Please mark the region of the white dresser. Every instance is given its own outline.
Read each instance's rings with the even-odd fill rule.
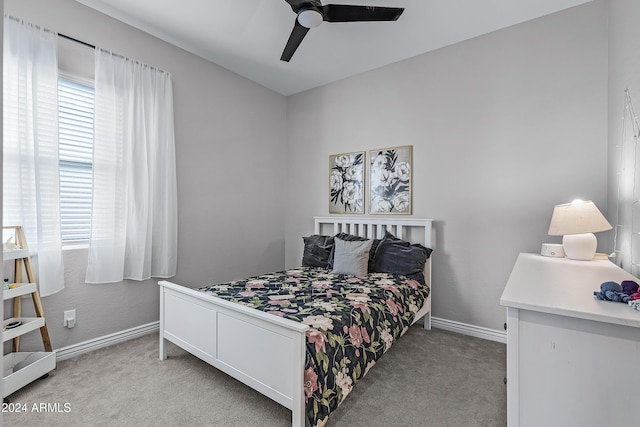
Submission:
[[[507,307],[507,418],[509,427],[533,427],[640,426],[640,312],[623,303],[595,300],[592,291],[599,291],[601,283],[608,281],[639,280],[609,261],[576,261],[533,254],[520,254],[501,297],[500,304]]]

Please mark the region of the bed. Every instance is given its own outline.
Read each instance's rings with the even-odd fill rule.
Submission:
[[[293,426],[302,427],[307,420],[311,425],[324,425],[330,412],[348,395],[352,387],[407,328],[422,318],[426,329],[431,329],[431,309],[432,287],[431,274],[432,220],[409,218],[363,218],[338,216],[314,218],[314,234],[305,238],[303,266],[247,279],[193,289],[166,281],[160,281],[160,360],[167,359],[166,340],[173,343],[291,410]],[[421,265],[419,277],[377,272],[363,275],[340,274],[345,260],[351,260],[351,252],[369,246],[366,269],[372,270],[374,260],[380,264],[383,252],[397,242],[401,250],[428,252]],[[329,268],[310,266],[308,256],[311,239],[324,236],[336,243],[331,251]],[[342,326],[325,323],[340,318],[340,307],[349,307],[349,323]],[[381,306],[387,317],[377,321],[369,306]],[[333,359],[328,358],[325,346],[331,346]],[[346,363],[359,363],[355,368],[347,367]],[[255,294],[267,294],[261,301]],[[335,334],[327,331],[335,326]],[[363,281],[371,280],[375,285]]]

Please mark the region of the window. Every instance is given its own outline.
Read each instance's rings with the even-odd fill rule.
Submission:
[[[94,87],[66,76],[60,76],[58,82],[59,149],[60,189],[61,231],[63,243],[71,243],[89,240],[91,224],[92,184],[93,141],[94,119]]]

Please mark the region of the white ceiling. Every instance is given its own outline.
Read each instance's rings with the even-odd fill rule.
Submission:
[[[490,32],[590,1],[584,0],[324,0],[323,3],[402,7],[406,9],[397,22],[322,23],[319,27],[311,29],[289,63],[279,60],[295,21],[295,15],[286,0],[75,0],[202,57],[284,95],[293,94]]]

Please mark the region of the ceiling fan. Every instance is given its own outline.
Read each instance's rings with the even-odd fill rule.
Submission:
[[[386,21],[394,21],[398,19],[405,9],[403,8],[370,6],[348,5],[332,4],[324,5],[318,0],[285,0],[291,7],[293,11],[297,15],[294,27],[288,40],[280,59],[289,63],[289,61],[306,35],[310,28],[318,27],[323,21],[330,22]]]

